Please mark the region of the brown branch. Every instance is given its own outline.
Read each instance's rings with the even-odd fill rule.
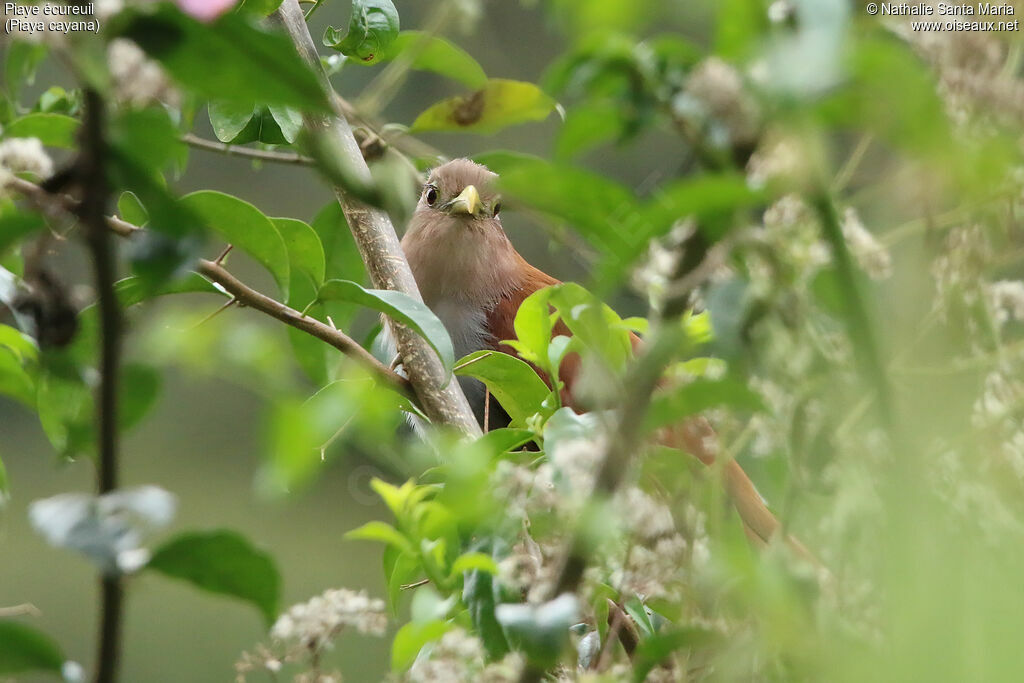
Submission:
[[[291,326],[303,331],[327,343],[353,359],[370,372],[376,380],[411,399],[415,398],[409,383],[403,378],[379,361],[363,347],[346,334],[312,317],[308,316],[250,288],[236,278],[222,266],[208,260],[200,260],[196,268],[199,273],[221,286],[242,305],[257,310]]]
[[[407,327],[391,321],[390,327],[403,365],[424,412],[433,423],[452,426],[470,436],[480,436],[481,430],[457,381],[450,381],[438,357],[424,339]],[[385,212],[368,206],[355,199],[341,187],[334,187],[337,197],[375,287],[403,292],[417,300],[422,301],[417,285],[399,244],[393,225]],[[372,189],[374,183],[348,121],[342,116],[305,114],[304,123],[320,159],[333,161],[340,170],[355,183]],[[298,52],[319,75],[324,92],[334,101],[333,91],[321,67],[318,54],[297,0],[285,0],[274,15],[291,39]]]
[[[80,186],[83,198],[77,209],[95,272],[100,328],[100,348],[99,381],[96,417],[97,424],[98,458],[97,485],[100,496],[112,491],[118,487],[118,391],[122,325],[120,308],[115,289],[116,273],[115,251],[106,222],[106,208],[111,192],[106,179],[105,165],[106,145],[104,137],[105,105],[99,93],[88,87],[85,91],[85,103],[82,133],[81,153],[74,166],[74,179]],[[95,681],[99,683],[110,683],[117,680],[120,661],[124,592],[121,575],[114,569],[101,575],[101,610]]]
[[[376,380],[416,402],[416,396],[408,381],[380,362],[348,335],[336,329],[285,305],[249,287],[235,277],[222,266],[212,261],[200,260],[196,271],[223,287],[239,303],[270,316],[315,337],[339,350],[359,363],[373,375]],[[79,203],[69,196],[62,194],[50,194],[36,184],[16,178],[8,186],[36,202],[52,208],[56,205],[63,210],[76,213]],[[117,217],[105,216],[106,227],[119,236],[130,238],[143,229]]]
[[[182,141],[194,148],[255,160],[268,162],[298,165],[314,165],[314,159],[294,152],[284,152],[256,149],[210,140],[189,133],[182,136]]]

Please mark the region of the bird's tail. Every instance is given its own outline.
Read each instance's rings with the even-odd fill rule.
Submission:
[[[730,460],[722,466],[723,485],[742,521],[748,538],[757,546],[764,547],[782,532],[781,525],[741,466],[734,460]],[[718,437],[709,423],[704,417],[694,417],[679,425],[663,429],[657,436],[662,445],[683,450],[691,454],[709,467],[715,464],[718,451]],[[785,541],[798,555],[816,565],[821,565],[807,548],[794,537],[787,533]]]

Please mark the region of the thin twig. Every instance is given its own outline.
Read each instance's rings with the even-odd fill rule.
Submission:
[[[0,617],[4,618],[22,616],[32,616],[37,617],[42,615],[39,609],[30,603],[25,603],[23,604],[0,608]]]
[[[233,248],[233,244],[228,244],[217,257],[214,261],[218,265],[222,264]]]
[[[314,160],[309,157],[293,152],[283,152],[255,149],[206,139],[190,133],[182,135],[182,141],[192,147],[209,151],[216,152],[230,156],[244,157],[249,159],[267,162],[298,165],[314,165]]]

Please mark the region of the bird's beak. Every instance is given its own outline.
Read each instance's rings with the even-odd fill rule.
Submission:
[[[445,209],[452,215],[461,214],[472,216],[482,209],[482,203],[477,189],[472,185],[468,185],[459,195],[445,205]]]

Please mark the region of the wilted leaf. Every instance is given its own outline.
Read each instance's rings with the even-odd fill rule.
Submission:
[[[269,625],[277,617],[280,589],[280,576],[273,560],[268,554],[256,548],[240,535],[230,531],[208,531],[181,534],[156,549],[147,567],[168,576],[186,581],[203,590],[244,600],[257,607]]]
[[[463,131],[489,134],[510,126],[545,119],[556,107],[555,101],[534,84],[506,79],[491,79],[480,89],[470,94],[446,99],[432,106],[418,116],[412,125],[413,131]]]

